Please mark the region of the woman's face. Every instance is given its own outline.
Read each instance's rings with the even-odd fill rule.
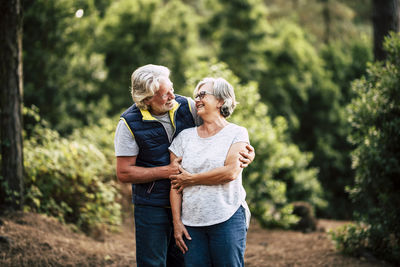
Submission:
[[[220,116],[220,107],[222,106],[223,102],[222,100],[218,100],[213,94],[212,91],[212,84],[210,83],[206,83],[198,89],[197,94],[196,92],[194,101],[195,100],[197,112],[198,115],[203,118],[206,115],[216,115]]]

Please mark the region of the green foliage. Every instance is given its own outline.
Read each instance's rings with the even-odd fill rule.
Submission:
[[[161,64],[169,67],[172,72],[172,78],[176,88],[180,88],[184,82],[183,78],[184,70],[194,63],[201,51],[198,39],[196,15],[191,8],[180,1],[170,1],[166,2],[159,0],[122,0],[113,2],[107,11],[104,18],[98,26],[100,39],[95,48],[100,53],[105,55],[109,76],[102,86],[102,91],[106,94],[112,96],[114,112],[131,105],[132,101],[128,96],[130,85],[130,76],[137,67],[147,64]]]
[[[373,60],[372,45],[372,40],[363,34],[360,38],[354,37],[353,40],[347,43],[336,41],[334,41],[322,47],[321,51],[321,55],[325,63],[325,68],[332,73],[332,81],[340,87],[342,95],[342,104],[348,104],[353,96],[351,88],[351,82],[359,78],[366,73],[367,63]]]
[[[361,256],[364,248],[368,246],[368,242],[369,236],[368,228],[364,226],[351,224],[347,224],[333,231],[330,231],[329,233],[331,237],[335,242],[337,249],[348,255]]]
[[[41,0],[24,3],[24,78],[25,88],[24,101],[27,106],[35,105],[39,107],[40,113],[54,127],[63,134],[69,134],[76,128],[93,123],[109,114],[114,114],[132,103],[128,94],[130,85],[129,78],[134,69],[142,65],[151,63],[166,65],[172,70],[172,77],[178,89],[184,84],[183,76],[184,70],[194,63],[203,52],[198,39],[197,16],[191,7],[179,1],[169,1],[153,0],[149,1],[137,0],[125,0],[110,2],[89,0],[79,1],[50,1]],[[82,17],[76,17],[75,12],[81,8],[84,12]]]
[[[113,173],[106,172],[108,176],[110,174],[115,178],[115,170],[113,166],[115,166],[114,138],[115,130],[116,125],[119,120],[119,115],[110,118],[106,117],[102,118],[94,124],[91,124],[82,128],[75,129],[73,133],[70,135],[69,139],[74,140],[81,140],[89,143],[94,145],[99,148],[106,158],[107,162],[111,163],[111,169],[107,169]]]
[[[371,10],[372,1],[368,0],[312,0],[302,1],[294,0],[290,1],[284,0],[263,0],[269,8],[269,20],[273,23],[282,19],[289,19],[297,24],[302,28],[315,36],[319,41],[319,43],[335,41],[346,42],[351,41],[354,37],[361,33],[370,33],[372,29],[370,25],[371,15]]]
[[[269,28],[266,18],[266,8],[261,0],[217,0],[209,7],[213,14],[207,18],[208,28],[205,28],[203,38],[211,40],[216,51],[218,58],[222,61],[228,64],[229,68],[240,78],[242,82],[247,82],[251,80],[255,80],[266,68],[266,64],[262,56]]]
[[[186,5],[180,1],[174,0],[169,2],[162,8],[157,10],[152,21],[152,33],[156,42],[157,48],[155,49],[158,54],[155,61],[162,65],[168,66],[172,71],[171,75],[175,85],[179,90],[185,83],[184,71],[197,62],[198,58],[209,52],[204,50],[200,44],[198,29],[199,17],[190,6]]]
[[[349,156],[345,153],[351,149],[346,140],[348,126],[345,118],[344,109],[341,105],[342,96],[339,87],[333,83],[329,72],[325,69],[324,62],[310,41],[308,35],[300,28],[294,24],[286,21],[274,24],[274,30],[269,39],[265,52],[265,57],[270,67],[263,75],[259,82],[262,98],[270,108],[270,113],[273,117],[283,116],[288,120],[290,136],[295,143],[303,150],[312,152],[314,156],[311,165],[320,168],[318,177],[326,192],[330,205],[327,211],[317,210],[327,216],[343,217],[346,213],[346,203],[347,195],[344,191],[345,185],[350,184],[353,178],[351,173]]]
[[[399,193],[400,185],[400,67],[400,34],[393,34],[385,40],[384,46],[389,55],[385,62],[377,62],[369,65],[366,76],[354,82],[352,88],[357,96],[349,106],[349,119],[353,128],[351,140],[356,147],[353,153],[353,166],[356,171],[355,185],[349,189],[357,211],[357,219],[367,224],[368,228],[361,232],[351,233],[351,238],[367,239],[367,242],[359,243],[359,248],[364,248],[369,250],[378,257],[395,262],[400,263],[400,197]]]
[[[91,50],[95,38],[87,38],[95,33],[99,19],[97,10],[90,6],[86,9],[83,17],[79,18],[75,16],[75,12],[82,7],[77,1],[62,0],[58,1],[50,1],[41,0],[37,1],[25,1],[24,6],[24,102],[26,106],[35,105],[39,107],[40,112],[50,123],[63,133],[70,133],[72,129],[95,121],[105,115],[110,106],[107,96],[99,94],[100,84],[104,82],[107,77],[107,71],[104,65],[104,56]],[[98,109],[99,104],[102,108]]]
[[[312,154],[302,153],[297,146],[288,140],[286,120],[282,117],[278,117],[273,122],[267,114],[267,106],[260,101],[260,96],[258,92],[257,83],[253,82],[242,85],[237,77],[229,70],[225,64],[214,62],[208,63],[202,62],[186,73],[189,82],[185,92],[188,94],[192,91],[199,80],[207,76],[218,77],[223,77],[234,86],[237,100],[239,103],[230,121],[247,128],[250,138],[251,144],[255,147],[256,157],[253,163],[245,169],[243,181],[247,192],[247,200],[253,215],[265,226],[288,227],[297,221],[296,217],[291,214],[292,210],[290,203],[294,201],[304,200],[309,202],[313,205],[321,208],[326,204],[322,197],[322,190],[317,179],[317,169],[308,167]]]
[[[103,223],[113,225],[120,224],[120,206],[116,201],[118,193],[115,181],[114,166],[110,160],[111,150],[104,150],[104,148],[112,146],[112,131],[110,121],[102,121],[92,128],[81,129],[75,132],[73,137],[63,138],[55,131],[48,128],[47,123],[39,119],[29,138],[24,139],[25,188],[26,186],[25,209],[47,214],[58,218],[63,221],[74,223],[86,232],[92,230]],[[111,141],[105,141],[107,136]],[[35,113],[31,109],[29,113]]]
[[[347,121],[343,112],[343,107],[349,103],[354,95],[351,89],[351,81],[359,78],[365,73],[367,62],[372,60],[372,54],[371,41],[365,37],[359,39],[355,38],[350,43],[337,42],[332,42],[322,48],[321,52],[325,65],[325,69],[329,71],[332,76],[332,80],[340,89],[341,97],[336,100],[340,107],[336,110],[332,110],[331,114],[338,111],[340,116],[336,124],[326,129],[328,135],[331,142],[322,146],[323,150],[319,153],[315,154],[314,164],[320,167],[320,174],[319,178],[327,192],[327,197],[330,203],[329,208],[322,213],[337,218],[350,218],[352,213],[351,202],[348,195],[345,191],[346,186],[353,185],[354,181],[354,172],[351,168],[351,157],[350,153],[354,148],[347,138],[350,132],[351,128]]]

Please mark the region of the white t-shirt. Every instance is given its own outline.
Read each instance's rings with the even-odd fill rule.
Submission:
[[[250,211],[245,201],[246,193],[242,185],[242,170],[236,179],[223,185],[197,185],[184,188],[182,202],[182,221],[184,225],[191,226],[207,226],[217,224],[228,220],[237,210],[242,205],[246,211],[246,222],[248,228],[250,217]],[[207,138],[200,138],[197,132],[197,127],[187,129],[182,131],[173,141],[169,149],[177,156],[182,158],[182,167],[187,171],[191,173],[200,173],[224,166],[231,145],[238,142],[244,142],[249,143],[249,137],[246,129],[235,124],[229,123],[215,135]]]

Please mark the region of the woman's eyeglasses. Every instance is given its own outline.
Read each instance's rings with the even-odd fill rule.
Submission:
[[[196,95],[194,97],[194,99],[200,98],[198,99],[201,100],[207,95],[215,95],[206,91],[202,91],[200,92]]]

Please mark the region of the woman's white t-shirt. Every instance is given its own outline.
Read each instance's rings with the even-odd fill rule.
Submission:
[[[246,211],[246,223],[248,228],[251,213],[245,200],[246,193],[242,185],[242,170],[236,179],[225,184],[219,185],[197,185],[184,188],[182,202],[182,221],[184,225],[191,226],[207,226],[217,224],[228,220],[237,210],[242,205]],[[199,137],[196,127],[183,130],[173,141],[169,149],[177,156],[182,158],[182,167],[187,171],[191,173],[200,173],[209,171],[218,167],[224,166],[231,145],[238,142],[244,142],[249,143],[249,138],[246,128],[230,123],[212,137],[203,138]]]

